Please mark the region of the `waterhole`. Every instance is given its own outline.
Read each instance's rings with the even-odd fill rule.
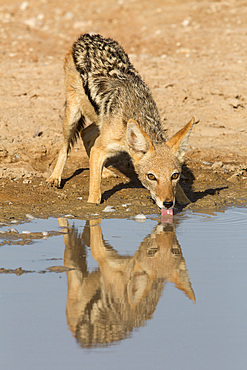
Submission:
[[[174,223],[160,223],[157,215],[147,218],[139,218],[140,223],[133,219],[94,219],[87,221],[68,218],[32,219],[29,214],[29,222],[21,223],[2,224],[0,228],[0,369],[71,369],[75,368],[96,369],[246,369],[247,354],[246,350],[247,328],[246,309],[247,305],[246,290],[247,240],[246,236],[247,220],[247,208],[233,208],[222,212],[211,214],[200,214],[187,211],[174,215]]]

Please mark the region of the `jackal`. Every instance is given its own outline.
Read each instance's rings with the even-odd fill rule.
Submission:
[[[178,202],[183,204],[190,202],[178,183],[180,176],[183,158],[187,148],[188,140],[194,122],[194,118],[168,141],[162,127],[157,107],[149,89],[131,63],[123,48],[114,40],[104,38],[97,34],[84,34],[79,37],[66,56],[64,65],[66,92],[65,115],[63,123],[63,142],[54,171],[47,181],[59,187],[61,183],[61,177],[70,148],[80,134],[89,157],[90,177],[89,194],[88,203],[101,203],[101,193],[100,186],[103,167],[107,159],[121,152],[127,152],[130,156],[137,174],[141,182],[150,192],[152,197],[158,206],[164,210],[172,209],[175,202],[175,193]],[[92,123],[86,126],[86,119]]]

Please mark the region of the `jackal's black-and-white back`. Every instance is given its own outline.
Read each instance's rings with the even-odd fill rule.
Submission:
[[[165,134],[161,127],[159,114],[151,93],[149,89],[131,63],[128,56],[120,45],[115,41],[109,38],[104,38],[100,35],[96,34],[85,34],[80,36],[73,46],[72,51],[73,58],[76,68],[80,74],[85,92],[97,115],[103,117],[110,116],[114,114],[121,114],[124,125],[131,119],[135,119],[152,138],[156,142],[165,141]]]
[[[82,34],[73,45],[73,55],[74,61],[83,78],[87,78],[89,74],[98,74],[106,76],[115,76],[115,77],[129,74],[139,76],[137,72],[130,62],[128,56],[120,45],[115,41],[109,38],[105,38],[97,34]]]

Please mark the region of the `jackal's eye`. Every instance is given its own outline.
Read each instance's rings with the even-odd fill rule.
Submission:
[[[158,248],[149,248],[146,253],[147,253],[148,257],[152,257],[158,252]]]
[[[153,181],[157,180],[155,176],[156,175],[151,174],[153,173],[148,173],[147,175],[148,179]]]
[[[179,173],[176,172],[172,174],[171,179],[174,180],[178,179],[179,177]]]

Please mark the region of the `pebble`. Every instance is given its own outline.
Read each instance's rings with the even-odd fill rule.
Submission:
[[[23,11],[27,10],[29,6],[29,2],[25,1],[20,5],[19,9],[22,11]]]
[[[214,170],[218,169],[222,167],[223,167],[223,162],[221,161],[216,161],[212,166],[211,168]]]
[[[30,214],[26,214],[26,218],[28,218],[29,220],[33,220],[36,218]]]
[[[108,206],[102,211],[105,212],[115,212],[116,210],[114,206]]]
[[[243,103],[240,103],[242,102],[238,99],[232,99],[228,101],[231,106],[236,109],[240,107],[244,108]]]
[[[229,164],[225,165],[223,166],[225,167],[223,167],[225,171],[230,172],[234,172],[236,169],[237,168],[233,165]]]
[[[18,233],[18,231],[14,228],[10,228],[9,231],[11,233]]]
[[[137,222],[145,222],[146,220],[146,216],[143,214],[142,213],[135,215],[134,218]]]
[[[40,19],[33,17],[28,19],[27,19],[23,21],[25,25],[26,25],[31,28],[36,28],[40,27],[42,23]]]
[[[191,24],[191,20],[188,18],[186,20],[185,18],[182,22],[182,26],[187,27]]]

